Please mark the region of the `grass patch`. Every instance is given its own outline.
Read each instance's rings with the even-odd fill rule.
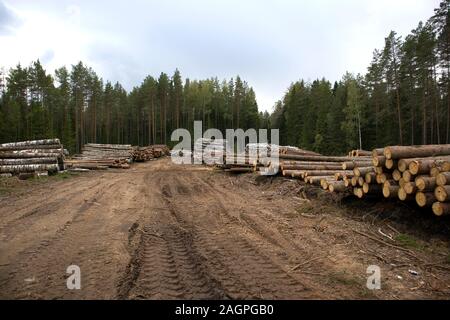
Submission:
[[[299,214],[304,213],[309,214],[313,214],[316,212],[316,208],[312,203],[308,202],[305,203],[300,206],[301,207],[296,208],[297,213]]]
[[[394,239],[401,245],[405,247],[421,250],[425,249],[424,248],[424,246],[418,242],[418,240],[412,236],[405,234],[398,234]]]

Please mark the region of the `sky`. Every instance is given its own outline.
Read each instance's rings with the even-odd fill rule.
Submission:
[[[238,75],[254,88],[260,110],[271,111],[276,101],[281,99],[290,84],[299,79],[310,81],[324,77],[331,81],[340,80],[346,71],[364,74],[371,60],[374,48],[383,48],[385,38],[392,29],[404,37],[422,21],[426,21],[439,5],[439,0],[301,0],[294,1],[272,0],[155,0],[82,0],[78,1],[54,0],[0,0],[0,66],[6,70],[18,64],[27,65],[38,58],[49,73],[53,73],[55,69],[64,65],[69,66],[81,61],[90,66],[105,80],[118,81],[128,90],[139,85],[147,75],[158,76],[162,71],[172,75],[177,67],[184,78],[199,79],[214,77],[229,79]]]

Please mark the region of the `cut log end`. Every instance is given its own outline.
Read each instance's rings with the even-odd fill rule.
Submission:
[[[442,216],[449,215],[450,213],[450,203],[435,202],[432,206],[433,213],[437,216]]]

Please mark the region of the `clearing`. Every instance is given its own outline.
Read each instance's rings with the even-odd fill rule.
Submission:
[[[172,164],[169,158],[138,164],[127,170],[114,169],[61,177],[50,177],[46,181],[28,182],[18,181],[18,185],[0,186],[0,298],[63,299],[373,299],[422,299],[429,298],[448,299],[450,295],[449,219],[438,219],[414,208],[392,201],[342,199],[311,186],[281,177],[271,178],[250,174],[235,176],[203,166],[180,166]],[[67,268],[77,264],[81,270],[81,290],[70,290],[66,288]],[[381,290],[368,290],[366,268],[377,264],[381,269]]]

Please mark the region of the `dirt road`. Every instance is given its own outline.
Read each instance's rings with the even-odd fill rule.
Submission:
[[[295,181],[280,182],[266,178],[262,181],[250,175],[235,177],[200,166],[176,166],[168,158],[157,161],[133,165],[130,170],[112,170],[83,174],[66,180],[50,181],[0,198],[0,298],[89,299],[243,299],[400,298],[449,298],[449,271],[440,267],[429,267],[426,262],[441,266],[448,252],[448,241],[440,235],[432,239],[433,250],[396,249],[373,241],[351,230],[355,229],[367,232],[372,226],[358,217],[341,213],[340,207],[312,205]],[[367,265],[379,264],[383,271],[383,288],[375,291],[366,289]],[[75,264],[81,269],[81,290],[68,290],[66,284],[66,268]],[[420,275],[413,275],[408,271],[414,268]]]

